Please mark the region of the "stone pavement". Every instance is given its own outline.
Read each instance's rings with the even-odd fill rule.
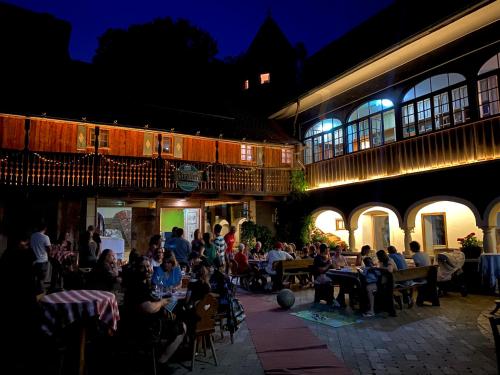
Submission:
[[[441,307],[424,306],[398,311],[398,317],[392,318],[382,314],[374,318],[364,319],[362,323],[333,328],[307,321],[310,328],[355,374],[497,374],[496,360],[493,340],[485,315],[494,308],[494,297],[474,295],[462,297],[458,294],[451,294],[441,300]],[[314,292],[310,290],[296,292],[296,304],[292,310],[301,310],[310,305]],[[269,299],[275,299],[275,296],[265,296]]]
[[[453,293],[441,300],[441,307],[424,306],[398,311],[398,316],[394,318],[381,314],[375,318],[363,319],[363,322],[336,328],[304,321],[314,334],[328,345],[328,348],[352,370],[353,374],[473,374],[497,374],[494,345],[486,316],[493,308],[495,296],[470,295],[465,297]],[[260,374],[264,373],[245,323],[235,335],[235,344],[231,345],[227,337],[224,341],[215,343],[221,364],[216,368],[210,361],[196,363],[196,373],[211,374]],[[313,299],[313,289],[295,292],[296,302],[292,310],[299,310],[307,308]],[[168,371],[160,373],[188,374],[188,370],[177,363],[168,366]],[[267,301],[275,303],[276,294],[259,296]]]

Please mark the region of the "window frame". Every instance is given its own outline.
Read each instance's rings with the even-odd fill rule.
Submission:
[[[281,163],[284,164],[291,165],[292,163],[293,153],[291,149],[282,148],[281,151]]]
[[[492,117],[500,114],[500,86],[499,88],[500,80],[500,51],[486,60],[481,66],[478,71],[477,78],[476,88],[477,92],[477,105],[478,115],[479,119],[483,119]],[[491,77],[495,77],[496,81],[496,87],[492,88],[488,86],[486,91],[481,91],[481,87],[480,82],[486,80],[486,83]],[[484,69],[489,62],[496,58],[497,68],[486,70]],[[488,101],[486,104],[482,104],[481,94],[487,92],[488,92]],[[489,109],[488,114],[484,115],[482,108],[487,105]],[[491,103],[496,103],[496,108],[497,112],[492,113],[491,108],[492,107]],[[491,101],[491,93],[496,93],[496,101]]]
[[[335,146],[335,140],[334,136],[339,129],[342,129],[343,125],[341,121],[334,117],[330,117],[320,120],[310,127],[307,130],[304,134],[303,141],[304,145],[305,145],[303,157],[304,164],[310,164],[324,160],[327,160],[337,156]],[[328,130],[324,130],[325,126]],[[343,146],[344,143],[340,144]]]
[[[109,149],[110,147],[109,140],[110,142],[110,129],[100,128],[99,129],[99,144],[98,148],[101,149]],[[95,148],[95,131],[96,127],[89,127],[89,129],[87,147]],[[104,139],[106,142],[106,144],[104,144]]]
[[[448,248],[448,240],[447,227],[446,212],[430,212],[428,213],[421,213],[422,236],[423,240],[423,247],[425,252],[429,252],[430,251],[434,252],[434,250],[444,249]],[[427,246],[425,224],[424,218],[428,216],[442,216],[443,218],[444,234],[444,245],[436,245],[432,244],[432,248],[430,249],[427,248]]]
[[[253,162],[255,161],[254,154],[254,148],[252,145],[248,144],[240,144],[240,160],[243,162]]]
[[[348,118],[349,120],[345,126],[345,153],[349,154],[368,149],[376,148],[397,141],[396,128],[394,126],[394,140],[386,143],[385,130],[386,114],[392,111],[394,118],[394,124],[396,124],[396,107],[391,99],[384,98],[379,99],[373,99],[363,103],[352,111]],[[374,133],[374,127],[376,123],[380,131],[378,133],[380,137],[379,144],[373,145]],[[380,100],[380,109],[371,113],[370,108],[374,108],[369,104]],[[358,111],[366,105],[369,112],[360,117]],[[387,105],[386,101],[390,101],[391,105]],[[352,142],[349,141],[352,135]],[[354,133],[352,130],[354,126]]]
[[[442,130],[466,123],[471,120],[470,113],[470,91],[466,77],[459,73],[452,72],[440,74],[425,78],[407,90],[406,90],[400,103],[401,111],[401,131],[402,139],[405,139]],[[413,95],[411,99],[403,100],[407,95],[419,85],[428,80],[432,82],[432,78],[446,74],[453,74],[462,76],[465,79],[460,81],[433,91],[431,85],[428,93],[418,96]],[[458,89],[460,93],[465,92],[467,96],[461,97],[457,100],[453,100],[453,92]],[[468,106],[454,109],[454,105],[457,101],[461,103],[465,102]],[[460,112],[464,115],[462,121],[458,122],[455,118],[455,114]],[[407,122],[409,118],[413,118],[413,122]],[[447,111],[441,110],[447,105]],[[407,129],[413,129],[413,132],[408,132]],[[443,94],[447,100],[443,101]],[[436,105],[436,99],[438,99],[438,103]],[[447,122],[443,123],[445,119]]]

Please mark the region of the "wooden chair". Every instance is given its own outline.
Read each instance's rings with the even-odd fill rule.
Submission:
[[[497,370],[499,374],[500,372],[500,335],[499,331],[498,326],[500,323],[500,317],[490,316],[489,319],[494,339],[495,345],[495,349],[497,361]]]
[[[208,341],[216,367],[218,364],[212,335],[215,331],[215,319],[218,309],[218,302],[216,297],[210,293],[198,302],[195,308],[196,310],[196,314],[199,319],[196,324],[193,340],[193,347],[192,356],[191,371],[194,371],[194,367],[196,350],[200,343],[203,345],[204,353],[206,356],[206,346]]]
[[[241,274],[238,271],[238,266],[237,262],[233,259],[231,259],[230,262],[230,268],[231,274],[230,279],[233,284],[238,285],[239,285],[244,289],[248,290],[249,288],[249,277],[250,277],[249,273]]]

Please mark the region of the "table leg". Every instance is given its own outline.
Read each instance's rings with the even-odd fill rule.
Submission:
[[[87,330],[85,326],[86,325],[82,325],[80,332],[80,339],[79,370],[79,375],[84,375],[85,373],[85,350],[86,344],[85,346],[86,340],[86,336]]]

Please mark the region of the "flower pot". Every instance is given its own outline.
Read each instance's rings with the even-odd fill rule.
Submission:
[[[479,258],[482,252],[482,247],[478,246],[468,246],[470,247],[465,247],[461,248],[461,250],[464,254],[466,259],[475,259]]]

